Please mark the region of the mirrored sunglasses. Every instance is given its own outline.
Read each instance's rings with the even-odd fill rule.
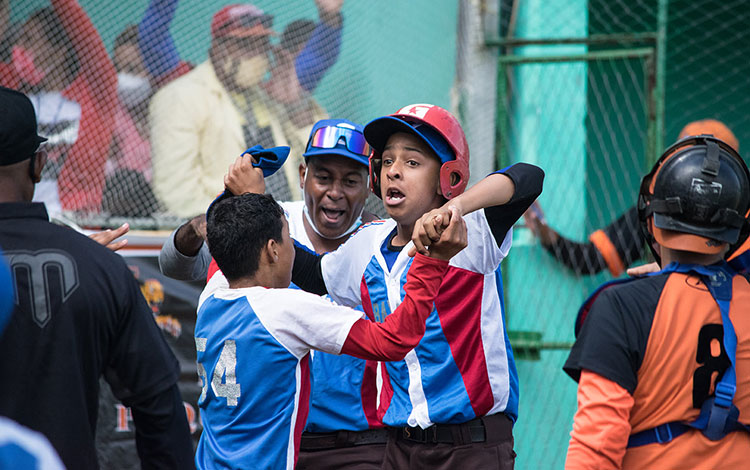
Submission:
[[[307,148],[332,149],[336,147],[340,139],[344,139],[348,150],[353,153],[365,156],[369,156],[371,152],[371,148],[362,133],[356,130],[347,128],[331,126],[318,128],[309,141]]]

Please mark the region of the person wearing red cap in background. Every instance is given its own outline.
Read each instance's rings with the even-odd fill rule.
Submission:
[[[137,217],[147,216],[160,210],[151,186],[152,177],[151,152],[148,118],[148,106],[153,93],[166,84],[192,70],[193,64],[181,60],[169,28],[178,7],[178,0],[151,0],[139,23],[126,26],[114,41],[113,59],[118,75],[118,95],[120,103],[115,116],[115,125],[106,169],[107,177],[101,210],[116,216]],[[278,44],[272,47],[273,63],[269,78],[264,81],[263,87],[296,126],[302,128],[314,122],[316,117],[324,115],[325,111],[311,95],[329,68],[338,60],[343,22],[340,11],[343,0],[317,0],[320,22],[305,18],[287,24]],[[293,184],[290,189],[294,198],[302,196]],[[2,17],[2,3],[0,3],[0,22]]]
[[[524,214],[525,220],[530,229],[539,239],[543,247],[559,261],[580,275],[595,274],[607,268],[614,277],[620,276],[628,266],[642,257],[645,244],[644,236],[639,227],[637,208],[633,206],[621,216],[605,228],[593,232],[589,237],[588,243],[578,243],[562,236],[546,223],[537,204]],[[700,134],[712,135],[722,140],[738,152],[740,147],[737,139],[731,130],[721,122],[712,118],[689,123],[680,131],[679,138]],[[654,265],[646,265],[649,267],[628,269],[629,274],[642,274],[660,269]],[[750,249],[750,241],[741,246],[732,248],[733,258]]]
[[[214,15],[211,24],[212,41],[208,60],[189,73],[168,84],[155,94],[150,105],[153,175],[154,192],[168,211],[185,217],[204,212],[208,204],[215,196],[215,183],[221,181],[228,165],[249,146],[260,145],[267,148],[282,145],[301,148],[306,141],[309,126],[299,129],[268,95],[261,85],[269,69],[270,37],[274,35],[271,16],[251,4],[238,4],[224,7]],[[288,199],[290,189],[283,172],[269,179],[269,186],[281,188],[275,193],[278,198]]]
[[[344,0],[315,0],[319,15],[319,23],[308,20],[300,20],[290,23],[284,31],[281,47],[290,52],[299,45],[305,48],[296,51],[295,58],[296,78],[301,88],[309,92],[314,90],[327,70],[336,62],[339,54],[343,21],[341,9]],[[136,54],[140,57],[132,59],[138,67],[144,67],[154,88],[158,88],[187,73],[193,68],[193,64],[180,59],[179,53],[170,32],[170,25],[174,18],[178,6],[179,0],[151,0],[137,28]],[[287,32],[294,35],[291,42],[287,40]],[[305,23],[309,22],[313,25],[308,29]],[[276,50],[274,50],[274,60],[278,59]]]
[[[98,212],[101,205],[107,151],[111,137],[117,100],[117,79],[115,70],[98,33],[85,12],[75,0],[51,0],[51,8],[38,9],[24,23],[12,48],[12,61],[0,63],[0,85],[23,91],[28,94],[35,107],[39,121],[40,133],[49,138],[46,148],[50,162],[37,189],[37,198],[44,201],[51,212],[58,212],[62,210]]]

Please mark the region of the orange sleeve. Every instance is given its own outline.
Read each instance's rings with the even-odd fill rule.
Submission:
[[[597,230],[590,235],[589,240],[601,254],[606,263],[611,274],[616,277],[620,276],[624,272],[625,266],[615,246],[607,235],[603,230]]]
[[[584,369],[581,373],[578,389],[578,408],[575,415],[565,466],[566,470],[596,469],[601,470],[621,468],[631,429],[629,421],[630,412],[634,402],[633,397],[621,386],[593,372]]]

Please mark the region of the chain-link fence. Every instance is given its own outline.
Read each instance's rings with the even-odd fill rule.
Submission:
[[[290,158],[282,170],[267,180],[267,189],[280,200],[301,199],[298,168],[312,123],[329,115],[362,123],[413,102],[431,102],[449,108],[456,67],[457,1],[443,0],[431,13],[421,5],[387,1],[376,10],[363,3],[338,0],[257,0],[254,6],[232,6],[228,1],[174,0],[143,0],[128,2],[85,0],[1,0],[0,5],[0,84],[29,93],[36,110],[49,159],[35,197],[46,202],[49,210],[84,226],[113,226],[123,221],[145,228],[172,228],[185,218],[203,212],[212,198],[222,189],[222,177],[230,163],[249,146],[291,146]],[[381,203],[372,197],[367,209],[382,216]]]
[[[522,225],[514,233],[514,248],[504,268],[509,329],[516,331],[521,398],[520,418],[515,429],[519,468],[561,468],[575,405],[575,384],[561,373],[577,308],[593,287],[644,253],[630,242],[638,231],[627,215],[635,200],[638,181],[663,146],[675,140],[685,124],[700,119],[718,119],[731,129],[740,143],[750,142],[750,61],[744,59],[750,51],[750,7],[745,0],[557,0],[434,0],[365,2],[352,0],[256,0],[253,8],[227,9],[228,0],[175,0],[0,0],[0,85],[21,89],[32,97],[49,161],[35,195],[54,213],[84,226],[111,227],[125,221],[142,228],[169,228],[202,211],[223,186],[221,178],[235,157],[251,145],[290,145],[290,160],[266,185],[278,199],[300,199],[298,167],[312,122],[328,115],[362,123],[414,102],[431,102],[456,111],[466,126],[476,178],[486,169],[524,160],[542,166],[547,175],[536,218],[555,231],[545,247]],[[482,127],[492,115],[497,85],[496,135],[489,135]],[[379,200],[370,197],[367,209],[383,216]],[[622,225],[597,233],[625,213]]]
[[[498,138],[499,165],[520,161],[536,162],[546,170],[545,188],[537,206],[515,232],[513,249],[504,269],[509,327],[517,354],[521,388],[520,417],[515,430],[518,469],[562,468],[576,404],[576,385],[560,370],[573,340],[573,320],[582,301],[600,282],[623,274],[624,268],[647,256],[634,211],[640,179],[667,144],[673,142],[686,124],[699,120],[713,120],[690,129],[715,134],[731,143],[748,140],[748,63],[740,58],[750,50],[750,32],[741,26],[750,19],[750,6],[745,2],[657,0],[621,1],[602,0],[545,2],[534,0],[502,1],[500,35],[488,44],[500,47]]]
[[[747,57],[750,41],[750,32],[747,26],[750,19],[750,3],[741,0],[729,1],[705,1],[693,2],[680,0],[669,2],[669,21],[667,29],[667,55],[665,107],[666,111],[665,136],[668,141],[675,140],[685,123],[700,119],[713,118],[725,123],[733,132],[739,142],[741,154],[746,158],[746,149],[750,144],[750,91],[750,62]]]

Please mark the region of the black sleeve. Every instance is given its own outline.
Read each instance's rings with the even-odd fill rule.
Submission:
[[[116,397],[129,407],[131,403],[153,395],[167,389],[178,381],[180,370],[179,363],[164,338],[154,319],[152,312],[140,291],[140,287],[130,271],[120,258],[122,269],[118,277],[118,303],[117,307],[119,311],[114,333],[114,339],[105,369],[105,377]]]
[[[584,322],[563,369],[569,376],[578,382],[582,368],[591,371],[620,385],[632,394],[637,386],[637,376],[644,357],[652,323],[662,289],[670,274],[665,274],[634,280],[624,284],[614,285],[602,291],[593,304],[589,313]]]
[[[553,245],[543,245],[543,247],[555,257],[559,261],[579,275],[589,275],[598,273],[607,268],[605,261],[596,247],[591,243],[579,243],[561,236],[556,241]]]
[[[171,387],[145,400],[130,405],[135,426],[137,450],[143,469],[195,469],[193,447],[182,397],[176,384]]]
[[[515,186],[514,194],[506,204],[484,208],[485,215],[497,244],[501,244],[507,232],[542,192],[544,173],[541,168],[525,163],[518,163],[500,172],[511,179]]]
[[[638,216],[637,208],[633,206],[615,221],[603,230],[615,247],[622,261],[624,266],[628,266],[642,257],[642,252],[645,245],[645,240],[641,231]]]
[[[146,469],[167,468],[193,468],[193,449],[185,411],[177,383],[180,371],[179,364],[158,327],[135,278],[119,256],[116,265],[112,266],[112,280],[116,283],[118,316],[114,332],[115,336],[103,376],[110,385],[115,396],[131,409],[136,430],[136,444],[142,467]]]
[[[553,245],[544,245],[544,248],[558,260],[579,275],[592,275],[608,268],[606,261],[593,242],[581,243],[559,236],[558,240]],[[645,241],[640,230],[637,211],[635,205],[603,230],[603,231],[615,247],[622,262],[626,267],[641,258]]]
[[[328,293],[322,274],[321,261],[323,256],[313,252],[295,241],[295,256],[292,273],[292,282],[301,289],[319,295],[324,295]]]

